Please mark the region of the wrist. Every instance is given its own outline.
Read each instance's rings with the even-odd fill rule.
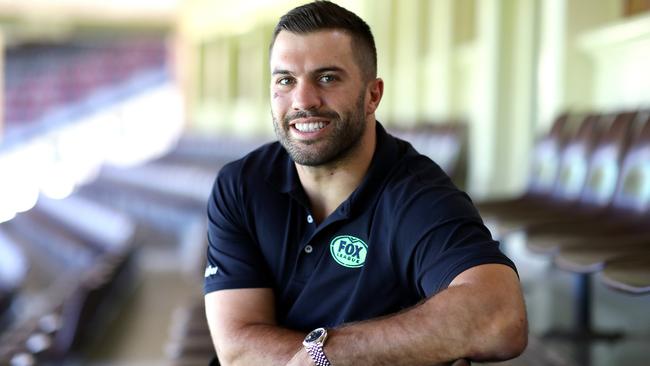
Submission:
[[[303,342],[304,349],[309,356],[314,365],[319,366],[332,366],[329,360],[325,354],[324,347],[328,337],[328,331],[324,328],[317,328],[308,334],[305,338]]]

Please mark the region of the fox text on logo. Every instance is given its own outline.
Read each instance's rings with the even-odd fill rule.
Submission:
[[[362,240],[356,237],[348,235],[342,235],[334,238],[330,244],[330,251],[333,258],[336,262],[345,267],[352,268],[358,268],[363,266],[365,262],[368,248],[367,244]]]

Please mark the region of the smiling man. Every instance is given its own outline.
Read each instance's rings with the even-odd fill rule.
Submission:
[[[515,357],[526,347],[527,331],[524,305],[514,265],[499,250],[466,194],[458,190],[435,163],[418,153],[407,143],[388,134],[374,116],[383,94],[383,81],[376,76],[376,51],[370,28],[360,17],[328,1],[318,1],[291,10],[277,23],[270,51],[272,116],[278,142],[266,145],[221,169],[208,204],[208,268],[205,280],[206,313],[216,351],[222,365],[432,365],[473,360],[501,360]]]

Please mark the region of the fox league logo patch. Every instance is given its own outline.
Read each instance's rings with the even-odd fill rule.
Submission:
[[[341,265],[348,268],[358,268],[363,266],[365,262],[368,249],[367,244],[362,240],[356,237],[349,235],[343,235],[333,238],[330,244],[330,252],[334,260]]]

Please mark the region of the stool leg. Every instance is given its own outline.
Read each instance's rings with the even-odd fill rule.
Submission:
[[[592,273],[576,273],[576,279],[574,287],[573,306],[573,328],[566,330],[551,330],[542,336],[548,338],[565,338],[578,341],[585,340],[599,340],[612,341],[616,340],[623,335],[618,332],[599,332],[594,330],[592,320]]]
[[[574,290],[575,291],[574,308],[575,331],[584,334],[592,334],[592,305],[591,301],[592,295],[591,290],[592,283],[590,274],[579,273],[576,278]]]

